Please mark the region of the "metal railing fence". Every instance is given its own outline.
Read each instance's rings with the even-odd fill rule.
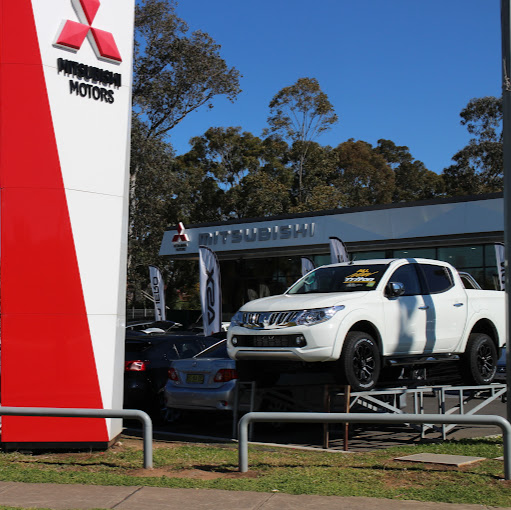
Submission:
[[[26,407],[12,407],[0,406],[0,416],[30,416],[53,417],[71,417],[94,418],[115,418],[134,419],[140,421],[143,427],[143,458],[144,468],[149,469],[153,468],[153,454],[152,450],[153,430],[152,421],[148,414],[141,410],[119,409],[95,409],[73,408],[48,408]]]
[[[239,454],[239,472],[248,472],[248,428],[251,423],[260,422],[305,423],[363,423],[396,424],[412,423],[421,424],[457,424],[498,426],[502,431],[504,452],[504,476],[506,480],[511,480],[511,424],[503,417],[492,415],[469,416],[465,415],[415,414],[400,415],[385,413],[378,414],[360,413],[310,413],[304,412],[300,413],[294,412],[281,413],[275,412],[251,412],[242,417],[238,424]]]

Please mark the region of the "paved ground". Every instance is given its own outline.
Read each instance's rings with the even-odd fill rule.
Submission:
[[[468,505],[362,498],[326,496],[291,495],[276,493],[242,492],[211,490],[155,488],[151,487],[86,486],[82,485],[39,484],[29,484],[10,482],[0,482],[0,505],[30,508],[79,509],[157,510],[164,509],[195,510],[216,510],[220,509],[239,510],[365,510],[434,510],[478,510],[496,508],[482,505]]]

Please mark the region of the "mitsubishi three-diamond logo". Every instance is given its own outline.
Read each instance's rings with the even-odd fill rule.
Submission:
[[[111,33],[94,27],[92,25],[100,5],[100,0],[71,0],[80,22],[70,20],[66,20],[63,27],[58,36],[55,44],[64,48],[78,51],[87,37],[93,48],[98,58],[120,63],[122,60],[113,36]]]
[[[186,234],[185,229],[185,228],[182,222],[178,222],[177,234],[173,236],[172,242],[174,243],[179,242],[189,242],[190,240],[188,234]]]

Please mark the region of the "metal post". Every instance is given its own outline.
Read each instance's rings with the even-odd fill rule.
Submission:
[[[250,386],[250,412],[253,412],[255,408],[256,404],[256,396],[257,386],[255,381],[251,381]],[[252,439],[253,435],[253,425],[251,425],[249,429],[249,438]]]
[[[351,386],[347,385],[344,392],[345,394],[345,413],[350,413],[351,393]],[[344,436],[343,447],[344,451],[349,451],[349,422],[344,423]]]
[[[233,410],[232,433],[232,438],[237,440],[237,428],[239,405],[239,401],[240,399],[239,394],[241,390],[240,386],[243,384],[238,380],[235,387],[233,406]],[[252,411],[252,409],[249,410]]]
[[[511,15],[510,0],[501,0],[501,26],[502,48],[502,74],[503,78],[502,85],[503,117],[503,156],[504,178],[504,233],[505,255],[505,277],[506,303],[506,323],[507,367],[511,367],[511,343],[509,342],[511,309],[511,301],[509,294],[511,285],[510,270],[508,261],[511,250],[511,238],[510,234],[511,224],[511,207],[509,194],[511,193],[511,21],[510,19]],[[509,421],[511,418],[511,398],[507,398],[507,415]],[[511,370],[506,370],[506,380],[508,388],[511,388]]]
[[[323,403],[324,412],[331,412],[331,393],[330,386],[327,384],[324,388]],[[326,422],[323,425],[323,448],[328,450],[329,446],[329,441],[330,437],[329,430],[329,426]]]

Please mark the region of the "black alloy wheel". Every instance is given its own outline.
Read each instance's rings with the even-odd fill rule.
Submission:
[[[490,384],[493,380],[496,373],[498,356],[496,347],[493,341],[488,335],[481,333],[474,333],[470,335],[465,352],[461,360],[462,365],[461,368],[465,383],[470,384],[481,385]]]
[[[484,379],[488,379],[493,377],[495,370],[496,362],[494,350],[491,349],[489,343],[483,343],[479,348],[477,352],[477,365],[478,371]]]
[[[343,353],[341,359],[341,364],[346,383],[351,386],[353,391],[365,391],[374,388],[379,377],[381,366],[381,361],[378,347],[372,336],[366,333],[357,331],[348,333],[345,342]]]

